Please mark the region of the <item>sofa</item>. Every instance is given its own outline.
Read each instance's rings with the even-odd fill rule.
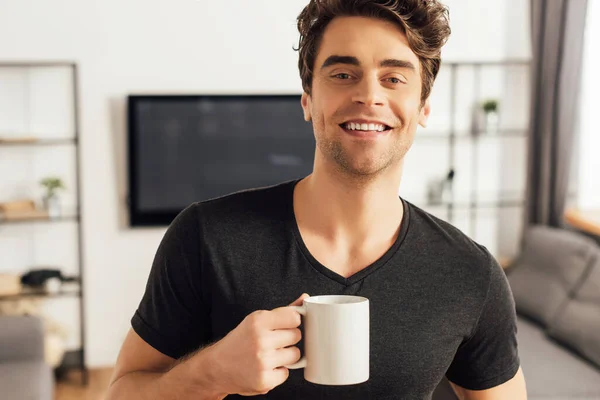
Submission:
[[[505,271],[516,303],[519,353],[527,387],[528,400],[600,400],[600,247],[596,241],[582,234],[564,229],[534,226],[525,233],[521,253]],[[452,400],[456,399],[447,381],[442,381],[436,391],[432,400]]]
[[[44,360],[44,335],[42,319],[32,316],[0,316],[0,398],[14,400],[52,400],[54,396],[54,377],[52,369]]]

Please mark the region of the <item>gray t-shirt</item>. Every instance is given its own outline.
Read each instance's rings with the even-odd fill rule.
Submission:
[[[312,256],[301,238],[292,207],[295,180],[268,188],[254,189],[207,201],[194,203],[179,214],[167,231],[157,251],[143,298],[131,321],[134,330],[151,346],[170,357],[179,358],[202,346],[220,339],[233,329],[250,313],[258,309],[268,310],[289,304],[303,292],[313,295],[340,294],[365,296],[369,299],[371,316],[370,379],[362,384],[346,386],[326,386],[313,384],[303,380],[303,370],[291,370],[288,380],[261,398],[270,399],[428,399],[443,377],[465,388],[479,390],[494,387],[512,378],[519,368],[514,301],[504,272],[486,249],[471,240],[456,228],[403,200],[405,212],[397,240],[381,258],[349,278],[345,278],[325,267]]]

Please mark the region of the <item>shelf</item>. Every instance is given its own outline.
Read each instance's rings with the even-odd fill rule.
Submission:
[[[33,287],[26,285],[20,285],[19,293],[0,295],[0,300],[11,300],[25,298],[49,298],[72,297],[78,297],[82,295],[80,281],[79,277],[62,283],[59,291],[55,293],[49,293],[42,287]]]
[[[36,223],[34,224],[43,223],[53,223],[73,221],[77,222],[80,220],[79,215],[65,215],[60,217],[50,219],[46,217],[38,218],[34,218],[18,219],[10,220],[0,219],[0,227],[7,225],[21,224]]]
[[[3,68],[20,69],[26,81],[22,87],[28,91],[24,95],[32,94],[31,88],[37,81],[30,79],[28,70],[32,68],[51,68],[52,72],[57,66],[70,75],[68,80],[63,80],[62,70],[60,77],[60,85],[51,88],[70,95],[69,113],[65,112],[63,122],[73,122],[54,129],[49,127],[42,132],[34,132],[21,129],[4,129],[0,131],[0,158],[10,151],[25,152],[32,152],[31,156],[46,155],[47,152],[62,151],[72,152],[74,156],[74,177],[75,203],[62,208],[62,217],[48,219],[48,216],[11,219],[4,219],[0,213],[0,230],[4,229],[12,234],[14,229],[17,234],[25,234],[37,240],[35,229],[30,232],[19,232],[19,225],[24,226],[26,231],[30,228],[54,230],[48,226],[43,227],[35,226],[41,224],[56,224],[60,231],[63,226],[58,223],[67,224],[66,229],[74,227],[76,231],[77,250],[76,255],[78,282],[64,282],[57,293],[47,293],[41,288],[23,287],[19,293],[9,296],[0,296],[0,300],[36,299],[51,301],[61,298],[67,298],[69,302],[77,300],[79,332],[72,334],[79,336],[80,347],[66,352],[62,365],[55,372],[76,368],[82,372],[82,385],[88,384],[88,373],[84,362],[86,346],[85,335],[85,311],[83,301],[84,258],[83,251],[84,232],[81,223],[81,162],[78,148],[80,143],[80,100],[79,68],[76,62],[64,60],[16,60],[0,63],[0,72]],[[29,120],[31,107],[25,102],[21,108]],[[7,93],[4,97],[10,100],[12,93]],[[50,89],[47,85],[42,88]],[[58,84],[58,80],[52,82]]]
[[[466,202],[442,203],[415,203],[417,206],[425,208],[451,208],[455,210],[484,209],[517,208],[522,207],[526,204],[521,200],[502,200],[497,202],[489,201],[480,201],[473,203]]]
[[[432,132],[430,133],[426,131],[416,133],[415,140],[449,140],[451,137],[457,140],[474,139],[480,140],[491,139],[514,138],[526,138],[529,132],[525,129],[508,129],[504,130],[500,130],[495,133],[487,133],[484,131],[472,131],[470,132],[464,131],[455,132],[452,136],[450,132]]]
[[[11,300],[16,300],[26,298],[55,298],[76,297],[80,297],[82,291],[72,289],[62,290],[56,293],[46,293],[41,289],[39,290],[28,290],[18,294],[10,295],[0,295],[0,301]]]
[[[526,58],[508,58],[504,59],[498,59],[482,60],[478,61],[474,60],[444,60],[441,65],[444,67],[450,67],[473,66],[477,67],[484,66],[527,66],[531,65],[532,59]]]
[[[12,147],[35,146],[43,146],[66,145],[72,145],[77,144],[77,140],[73,137],[69,138],[36,138],[30,141],[6,141],[0,136],[0,147]]]
[[[76,63],[69,61],[56,60],[54,61],[24,61],[16,61],[4,62],[0,63],[0,68],[30,68],[53,67],[69,67],[73,68],[76,67]]]

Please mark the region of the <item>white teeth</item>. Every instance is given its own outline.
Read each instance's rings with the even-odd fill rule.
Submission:
[[[352,122],[348,122],[345,126],[346,129],[351,130],[373,131],[376,131],[381,132],[385,130],[385,126],[380,124],[371,123],[367,124],[368,123],[363,123],[361,124]]]

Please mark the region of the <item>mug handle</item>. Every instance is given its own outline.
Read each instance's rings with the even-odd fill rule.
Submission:
[[[303,356],[299,361],[291,365],[285,366],[286,368],[291,369],[296,369],[305,368],[307,364],[306,356]],[[289,306],[303,316],[306,316],[306,307],[304,306]]]

